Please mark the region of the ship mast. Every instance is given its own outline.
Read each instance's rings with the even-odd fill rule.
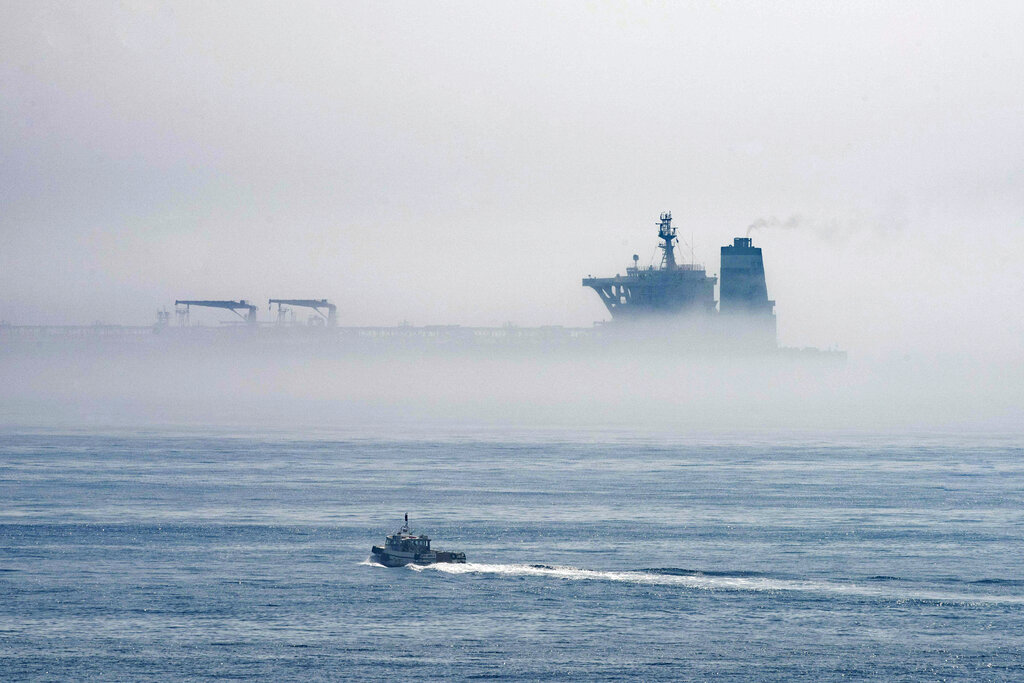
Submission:
[[[674,243],[676,239],[676,228],[671,226],[671,212],[665,212],[660,214],[659,231],[658,236],[664,243],[658,246],[664,251],[661,268],[665,270],[673,270],[677,268],[674,252]]]

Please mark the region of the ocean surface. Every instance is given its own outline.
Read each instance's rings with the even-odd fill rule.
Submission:
[[[549,431],[436,433],[414,436],[285,433],[65,430],[0,431],[0,680],[176,680],[196,678],[291,680],[474,680],[1024,680],[1024,451],[1010,439],[930,438],[697,437]],[[413,530],[430,534],[436,547],[466,551],[467,565],[388,569],[371,562],[369,548],[399,526],[406,511]]]

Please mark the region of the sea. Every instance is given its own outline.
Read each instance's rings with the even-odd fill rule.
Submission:
[[[254,679],[281,681],[337,680],[824,681],[1024,681],[1024,454],[1018,440],[991,435],[668,434],[572,429],[295,430],[6,428],[0,431],[0,677],[3,681]],[[372,561],[369,548],[400,527],[406,512],[413,531],[429,534],[435,547],[466,552],[467,564],[385,568]]]

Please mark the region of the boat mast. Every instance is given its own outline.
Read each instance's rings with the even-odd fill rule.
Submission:
[[[674,253],[674,243],[676,239],[676,229],[671,226],[672,217],[670,212],[665,212],[660,215],[659,230],[659,237],[664,243],[658,246],[664,251],[661,268],[667,270],[675,270],[677,266]]]

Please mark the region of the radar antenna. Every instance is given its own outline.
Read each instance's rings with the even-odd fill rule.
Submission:
[[[663,250],[662,269],[673,270],[677,268],[674,252],[676,237],[676,228],[671,226],[672,217],[671,212],[664,212],[660,214],[659,231],[658,236],[664,243],[658,246]]]

